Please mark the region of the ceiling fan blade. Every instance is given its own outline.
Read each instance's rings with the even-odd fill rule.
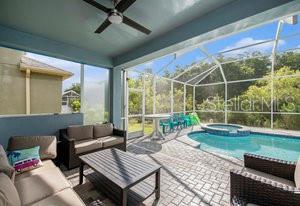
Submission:
[[[95,32],[95,33],[99,33],[98,34],[104,31],[111,23],[107,18],[97,29]]]
[[[152,32],[151,31],[143,26],[132,20],[125,16],[123,16],[123,23],[139,31],[148,35]]]
[[[115,8],[120,12],[122,13],[123,12],[129,8],[136,0],[121,0],[116,6]]]
[[[109,13],[110,11],[110,9],[105,7],[106,6],[104,6],[93,0],[82,0],[89,4],[105,12],[105,13]]]

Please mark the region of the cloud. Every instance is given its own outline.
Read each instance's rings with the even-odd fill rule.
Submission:
[[[241,49],[230,52],[223,54],[226,56],[235,56],[246,52],[251,53],[257,51],[264,53],[271,52],[274,44],[274,42],[266,42],[268,43],[264,43],[257,45]],[[271,39],[255,39],[251,37],[246,37],[238,41],[232,45],[225,47],[221,52],[237,48],[243,47],[249,45],[258,43],[270,40]],[[281,46],[285,44],[285,41],[283,40],[279,40],[278,42],[278,46]]]

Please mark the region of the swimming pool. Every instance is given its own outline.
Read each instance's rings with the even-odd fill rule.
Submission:
[[[260,133],[255,133],[251,132],[249,136],[234,136],[236,137],[216,135],[205,132],[194,132],[187,135],[192,139],[201,143],[199,148],[203,150],[220,154],[228,155],[239,159],[243,159],[243,153],[250,153],[270,157],[291,161],[296,161],[300,154],[300,138],[289,138],[284,136],[264,134]]]

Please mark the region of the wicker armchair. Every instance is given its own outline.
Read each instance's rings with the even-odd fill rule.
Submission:
[[[245,205],[249,203],[257,204],[263,206],[277,206],[281,205],[288,206],[300,206],[300,188],[296,188],[295,184],[294,175],[296,167],[296,162],[291,162],[249,154],[244,154],[244,162],[245,166],[241,171],[233,170],[230,172],[231,184],[231,205]]]

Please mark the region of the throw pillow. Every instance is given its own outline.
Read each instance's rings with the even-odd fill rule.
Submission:
[[[40,147],[38,146],[32,148],[20,150],[9,151],[7,155],[10,163],[15,169],[18,173],[20,173],[26,171],[42,166],[42,163],[40,159],[39,151]]]

